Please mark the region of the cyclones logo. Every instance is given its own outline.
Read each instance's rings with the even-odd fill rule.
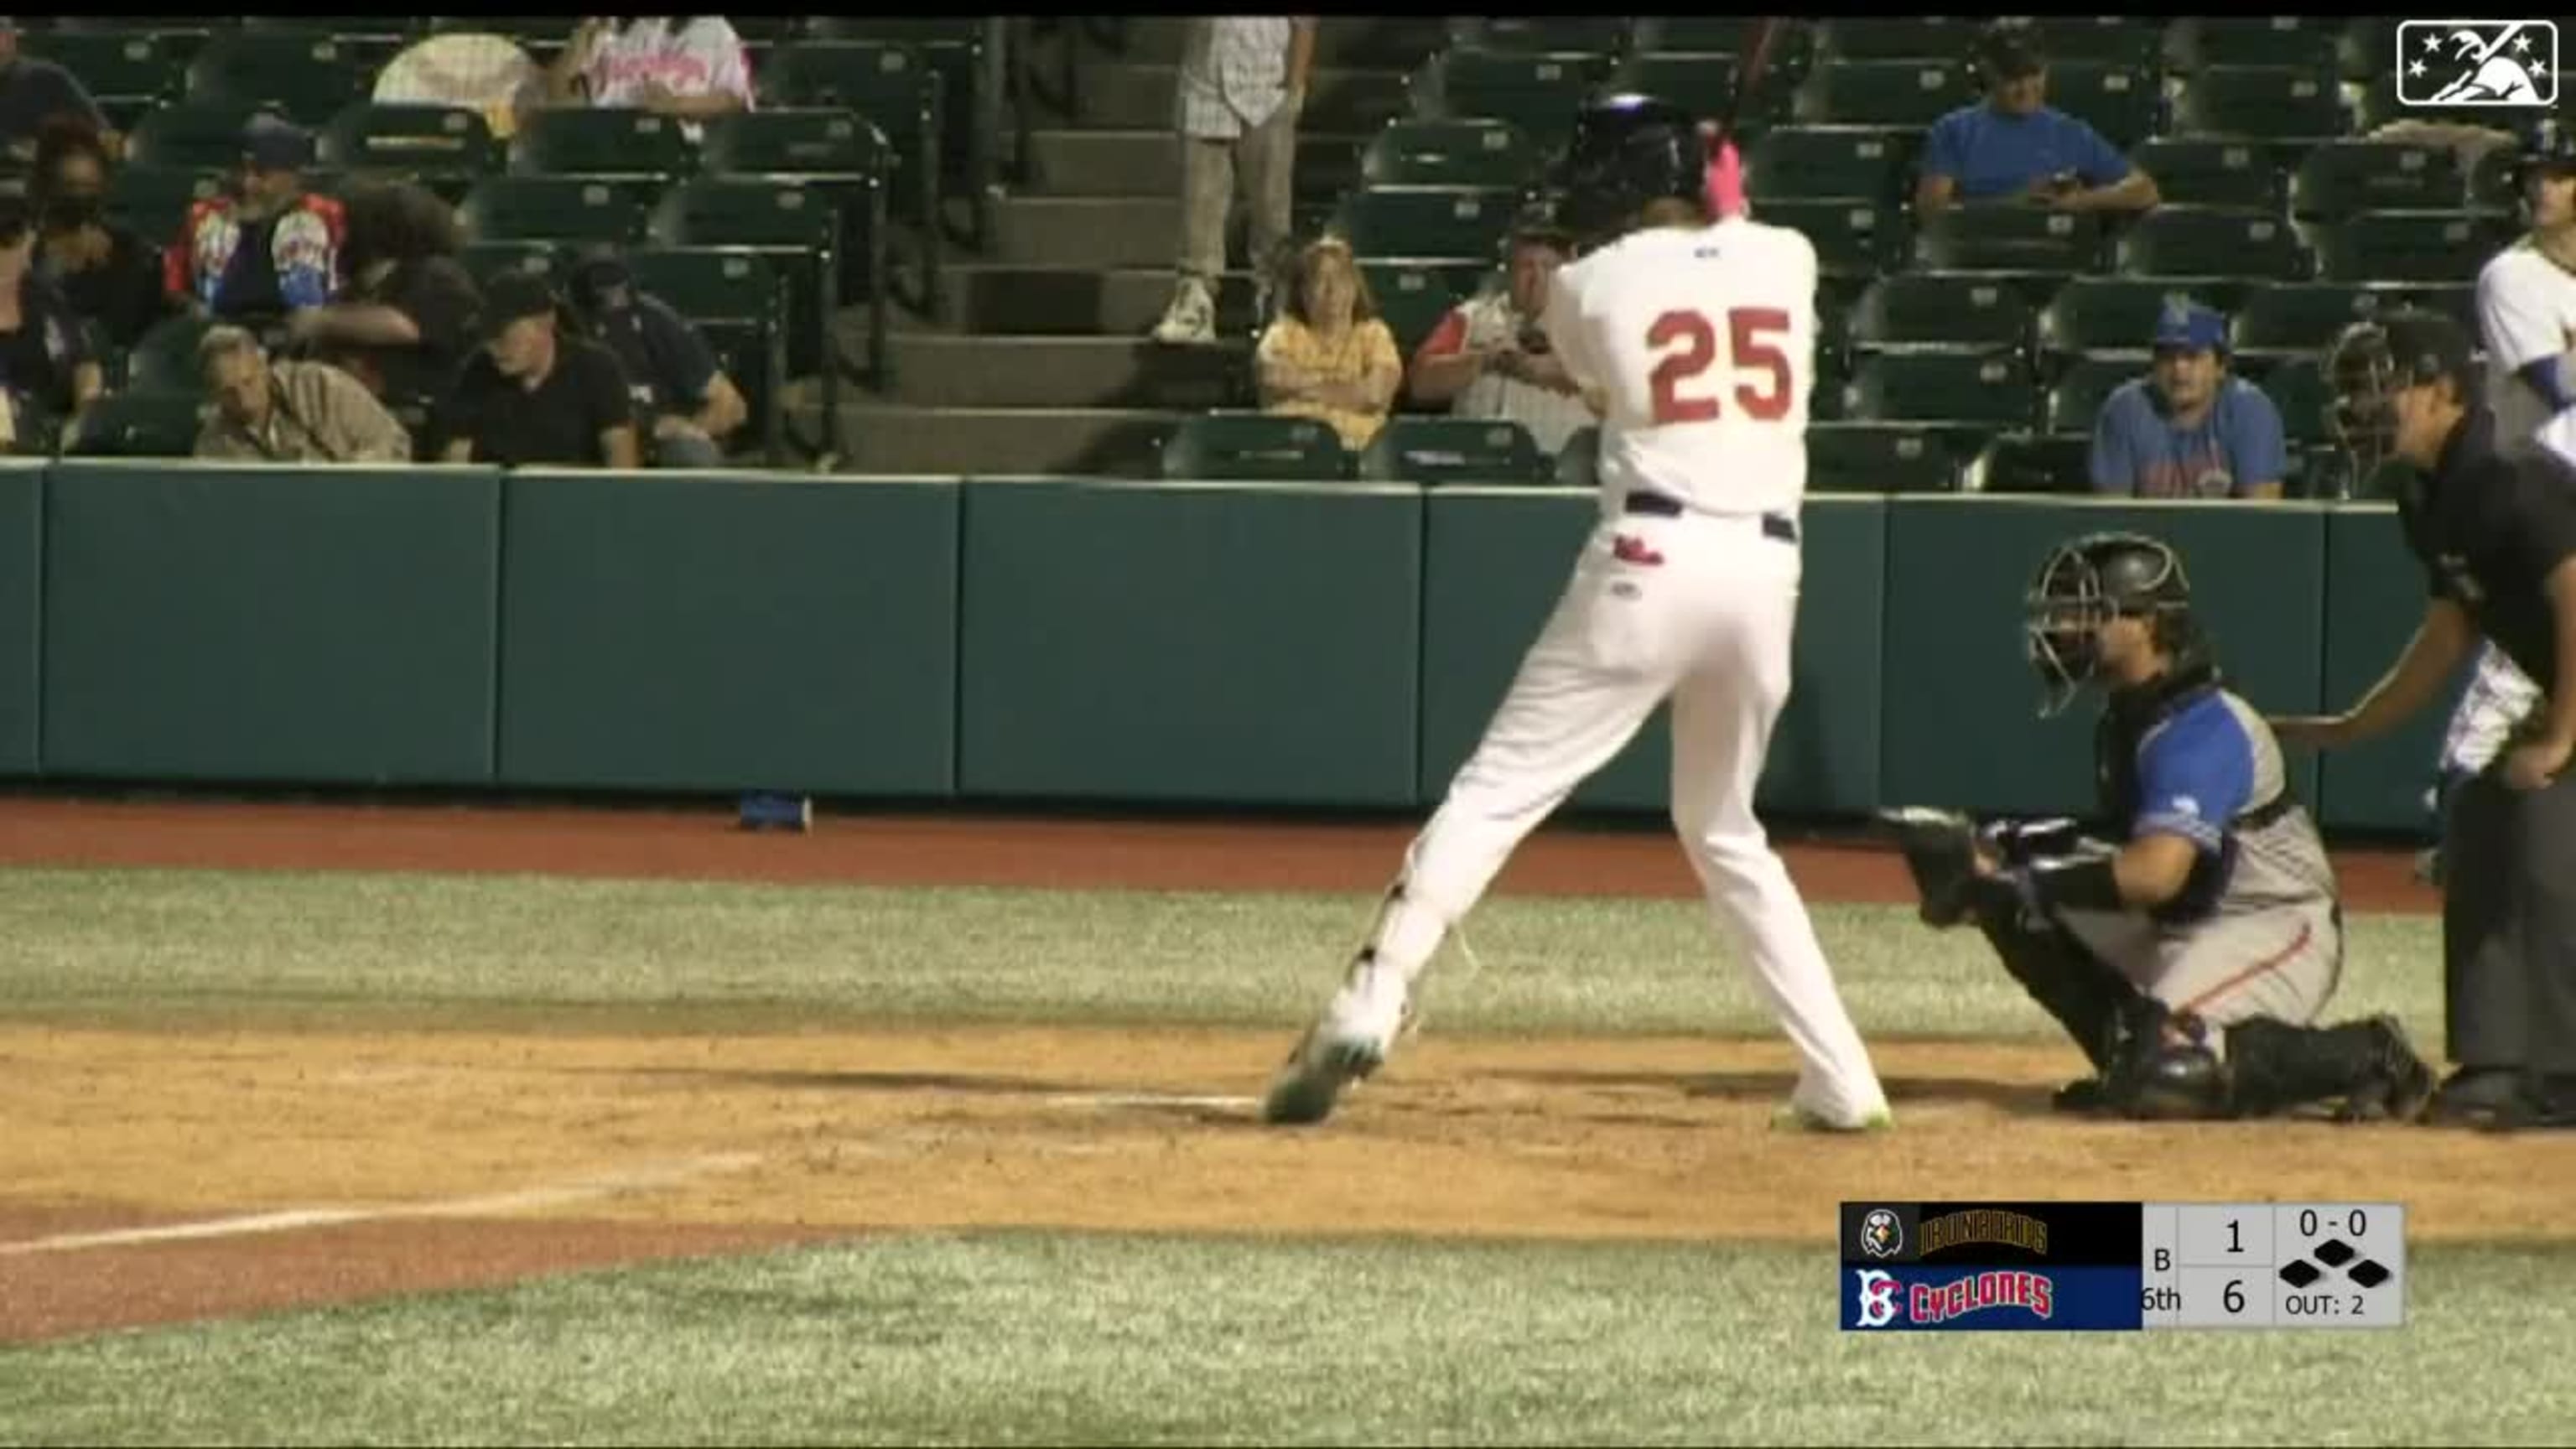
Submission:
[[[1936,1323],[1990,1308],[2021,1307],[2044,1319],[2052,1316],[2054,1284],[2046,1274],[2022,1270],[1990,1270],[1940,1285],[1916,1284],[1909,1289],[1907,1308],[1916,1323]]]
[[[1861,1327],[1870,1328],[1884,1326],[1893,1320],[1897,1311],[1896,1285],[1893,1275],[1882,1270],[1868,1269],[1858,1273],[1858,1322]]]

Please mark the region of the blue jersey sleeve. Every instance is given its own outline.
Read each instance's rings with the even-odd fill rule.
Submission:
[[[2131,835],[2165,834],[2180,835],[2206,851],[2220,848],[2230,823],[2251,802],[2255,749],[2243,725],[2223,701],[2211,698],[2177,716],[2142,741],[2138,754],[2139,804]]]
[[[1923,175],[1946,177],[1956,181],[1962,177],[1964,158],[1963,132],[1969,121],[1969,113],[1961,109],[1942,116],[1930,129],[1921,155],[1920,168]]]

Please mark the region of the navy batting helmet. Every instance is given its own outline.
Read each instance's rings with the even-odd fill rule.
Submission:
[[[2191,589],[2178,555],[2162,541],[2142,534],[2109,532],[2084,535],[2060,544],[2045,558],[2025,599],[2025,634],[2028,656],[2044,685],[2042,715],[2055,715],[2100,666],[2098,632],[2112,620],[2126,616],[2149,621],[2160,647],[2180,660],[2198,657],[2202,644],[2190,611]]]
[[[2541,177],[2576,175],[2576,130],[2552,115],[2544,115],[2524,130],[2513,176],[2516,192],[2522,192]]]
[[[1707,160],[1705,145],[1693,117],[1678,105],[1650,96],[1624,92],[1590,102],[1580,111],[1559,173],[1559,221],[1584,246],[1610,239],[1651,202],[1669,198],[1698,204],[1704,194]]]

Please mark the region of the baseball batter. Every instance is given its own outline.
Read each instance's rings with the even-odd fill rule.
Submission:
[[[2180,559],[2158,539],[2117,532],[2080,537],[2053,550],[2033,581],[2025,646],[2049,693],[2042,713],[2056,713],[2083,684],[2100,682],[2108,695],[2095,737],[2098,806],[2117,843],[2078,836],[2071,822],[2004,823],[1980,833],[1964,816],[1919,808],[1889,812],[1922,896],[1922,918],[1939,928],[1974,919],[2011,973],[2085,1051],[2096,1073],[2058,1092],[2058,1108],[2160,1119],[2256,1116],[2331,1102],[2351,1116],[2413,1118],[2434,1092],[2433,1077],[2389,1017],[2328,1028],[2311,1026],[2339,982],[2343,942],[2333,872],[2314,826],[2288,788],[2280,750],[2263,718],[2223,684],[2196,618]]]
[[[1791,680],[1791,646],[1801,569],[1798,528],[1816,325],[1817,255],[1803,235],[1746,217],[1686,112],[1632,94],[1606,99],[1582,113],[1567,154],[1563,219],[1583,254],[1557,271],[1542,325],[1566,368],[1602,412],[1601,519],[1576,560],[1570,582],[1482,739],[1417,839],[1341,987],[1274,1080],[1264,1111],[1271,1122],[1319,1122],[1345,1086],[1381,1066],[1406,1019],[1413,985],[1446,935],[1476,904],[1518,843],[1625,745],[1660,703],[1672,700],[1672,819],[1716,917],[1734,929],[1802,1064],[1786,1120],[1841,1131],[1892,1121],[1882,1086],[1843,1004],[1801,898],[1753,811],[1754,790]]]

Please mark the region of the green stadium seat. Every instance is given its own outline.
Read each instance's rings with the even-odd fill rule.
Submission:
[[[2463,203],[2464,184],[2454,152],[2450,147],[2357,140],[2325,142],[2309,150],[2296,169],[2290,191],[2290,212],[2300,218],[2334,220],[2365,211],[2396,209],[2454,209]]]
[[[1840,416],[1850,420],[1964,424],[1991,429],[2026,427],[2031,419],[2032,385],[2026,364],[2015,351],[2000,349],[1922,350],[1881,353],[1861,360],[1845,388]]]
[[[1614,16],[1547,17],[1499,16],[1479,20],[1461,41],[1485,49],[1536,52],[1583,52],[1617,55],[1630,44],[1630,20]]]
[[[775,269],[767,256],[746,249],[638,247],[625,255],[637,288],[662,300],[695,326],[716,353],[721,366],[743,394],[766,456],[774,463],[780,459],[784,443],[783,404],[786,376],[782,289]]]
[[[550,107],[527,113],[510,143],[508,169],[512,175],[661,180],[679,177],[692,170],[693,157],[689,141],[675,119],[633,108]]]
[[[2236,137],[2276,142],[2325,140],[2344,136],[2350,129],[2350,119],[2339,84],[2327,70],[2225,65],[2209,67],[2187,77],[2177,87],[2172,102],[2171,134]]]
[[[1491,118],[1510,122],[1543,151],[1552,149],[1566,138],[1580,104],[1611,72],[1610,57],[1591,53],[1530,52],[1455,48],[1433,58],[1415,77],[1414,113],[1421,118]]]
[[[765,256],[784,278],[787,363],[794,376],[824,368],[829,382],[841,369],[827,365],[828,325],[840,308],[839,267],[842,245],[838,213],[829,196],[791,179],[733,176],[699,177],[671,188],[651,220],[651,237],[659,246],[751,248]]]
[[[359,48],[331,36],[296,32],[236,31],[214,35],[190,62],[186,74],[186,93],[191,99],[240,101],[275,109],[307,127],[323,125],[347,106],[366,98],[375,69]]]
[[[2161,99],[2153,71],[2120,62],[2068,60],[2051,56],[2047,77],[2047,103],[2089,123],[2117,148],[2127,151],[2154,131]]]
[[[945,134],[962,114],[939,74],[913,46],[893,43],[808,41],[782,47],[772,57],[761,84],[765,102],[788,107],[855,111],[878,128],[895,162],[887,189],[891,214],[916,225],[941,215]],[[934,241],[943,228],[927,227],[924,232]]]
[[[1934,493],[1956,491],[1959,482],[1958,465],[1940,430],[1907,423],[1859,422],[1821,422],[1810,425],[1807,438],[1809,491],[1844,494],[1895,493]]]
[[[1974,98],[1964,63],[1955,60],[1927,59],[1919,60],[1821,60],[1795,93],[1790,113],[1798,123],[1923,128]]]
[[[2195,72],[2218,66],[2291,68],[2329,75],[2339,72],[2343,21],[2308,17],[2202,16],[2175,21],[2167,36],[2167,55],[2175,70]]]
[[[2280,415],[2286,438],[2295,445],[2305,446],[2331,443],[2332,437],[2328,416],[2332,403],[2331,389],[2324,382],[2316,356],[2302,356],[2285,359],[2265,371],[2258,383],[2274,403]]]
[[[2130,355],[2093,355],[2076,358],[2059,371],[2045,392],[2042,409],[2042,431],[2049,434],[2090,434],[2105,401],[2120,387],[2148,373],[2152,361],[2143,347]]]
[[[1461,297],[1474,286],[1469,267],[1447,268],[1406,263],[1362,262],[1362,272],[1381,316],[1394,336],[1400,353],[1407,361]]]
[[[1970,19],[1886,15],[1868,17],[1836,18],[1820,23],[1817,48],[1828,64],[1836,60],[1956,60],[1971,51],[1986,22]]]
[[[643,236],[645,210],[631,191],[611,181],[580,177],[511,175],[484,178],[473,186],[460,209],[460,220],[470,241],[543,241],[564,244],[597,241],[632,243]]]
[[[498,170],[499,153],[483,115],[471,109],[431,104],[359,104],[344,109],[318,134],[319,163],[343,174],[403,174],[453,201],[460,201],[473,182]]]
[[[2522,200],[2516,181],[2520,164],[2520,146],[2513,144],[2499,144],[2480,154],[2466,181],[2467,204],[2474,210],[2515,215]]]
[[[2055,88],[2055,67],[2070,62],[2092,62],[2133,67],[2152,76],[2163,68],[2164,24],[2157,20],[2119,16],[2103,17],[2046,16],[2034,18],[2029,25],[2041,51],[2049,58],[2052,70],[2051,89]]]
[[[1396,120],[1370,138],[1360,163],[1364,185],[1431,185],[1485,187],[1518,187],[1531,178],[1542,160],[1517,129],[1505,122],[1492,120],[1415,120]]]
[[[1881,278],[1866,291],[1845,320],[1851,347],[1858,354],[1922,345],[2021,348],[2029,344],[2031,312],[2017,290],[2011,284],[1986,276],[1917,272]]]
[[[188,99],[160,105],[143,118],[129,138],[128,160],[135,164],[228,172],[238,171],[242,159],[244,130],[259,108],[245,101]]]
[[[2310,227],[2312,243],[2319,257],[2321,278],[2350,282],[2377,280],[2441,283],[2472,283],[2485,262],[2514,238],[2515,226],[2505,219],[2453,210],[2367,212]]]
[[[212,319],[179,314],[162,318],[139,337],[126,360],[124,388],[131,392],[179,392],[195,397],[204,391],[196,354],[203,336],[215,325]]]
[[[706,123],[699,156],[699,168],[707,174],[756,174],[880,178],[892,165],[891,151],[881,132],[864,117],[840,108],[767,109],[718,117]]]
[[[1818,253],[1820,269],[1827,277],[1866,277],[1886,271],[1893,252],[1893,238],[1900,229],[1894,211],[1884,203],[1826,199],[1761,201],[1752,212],[1761,221],[1794,229],[1807,236]]]
[[[143,391],[109,394],[92,405],[85,415],[66,429],[61,452],[65,457],[130,457],[183,458],[191,456],[200,427],[200,392]]]
[[[1690,16],[1641,17],[1632,22],[1633,49],[1638,53],[1681,52],[1737,56],[1751,40],[1752,28],[1749,17],[1721,14]],[[1765,86],[1776,76],[1787,89],[1802,79],[1814,62],[1816,36],[1812,27],[1803,21],[1785,20],[1775,27],[1766,61]]]
[[[914,44],[972,39],[983,22],[980,16],[871,15],[812,16],[801,29],[802,38],[830,41]],[[768,38],[781,42],[799,38],[799,32],[792,29]]]
[[[209,168],[138,163],[119,168],[110,178],[104,204],[108,218],[159,245],[175,241],[190,208],[197,201],[211,199],[223,193],[225,172]]]
[[[57,64],[72,72],[103,106],[112,100],[162,101],[177,98],[184,89],[188,50],[151,32],[80,32],[56,30],[22,38],[21,45],[31,55]]]
[[[1659,96],[1702,116],[1715,117],[1734,102],[1740,61],[1733,53],[1656,51],[1631,56],[1616,82],[1618,89]],[[1768,69],[1753,94],[1743,101],[1737,116],[1737,135],[1750,138],[1768,130],[1788,115],[1795,93],[1795,83],[1785,75]]]
[[[2329,281],[2306,283],[2277,283],[2251,290],[2231,323],[2231,348],[2241,361],[2265,354],[2312,353],[2327,347],[2347,325],[2395,308],[2408,299],[2401,289]]]
[[[2157,321],[2176,289],[2167,283],[2149,279],[2103,276],[2073,277],[2056,292],[2035,318],[2036,347],[2044,360],[2056,366],[2084,353],[2135,351],[2149,347]],[[2195,293],[2196,299],[2217,306],[2210,297]]]
[[[2133,276],[2303,280],[2313,275],[2314,259],[2293,223],[2275,214],[2223,208],[2165,206],[2141,216],[2122,232],[2115,246],[2118,272]]]
[[[2481,330],[2477,315],[2474,283],[2408,285],[2402,289],[2413,304],[2440,313],[2457,321],[2475,337]]]
[[[1554,482],[1555,463],[1519,424],[1507,421],[1399,415],[1391,417],[1357,460],[1357,475],[1363,481],[1412,483],[1422,485],[1542,485]]]
[[[802,49],[832,43],[896,46],[909,52],[919,69],[939,79],[942,124],[936,134],[935,156],[945,188],[966,186],[979,159],[974,152],[974,124],[983,68],[983,26],[980,17],[916,19],[912,18],[817,16],[806,29],[808,38],[794,43]],[[880,124],[899,145],[909,144],[909,127],[881,120]],[[852,105],[875,118],[871,105]],[[898,103],[914,104],[898,96]]]
[[[1750,147],[1744,159],[1747,194],[1757,203],[1778,198],[1853,198],[1876,202],[1894,201],[1911,166],[1917,145],[1912,133],[1887,128],[1797,126],[1771,129]]]
[[[564,259],[556,245],[547,241],[469,241],[462,249],[459,259],[479,286],[487,285],[496,277],[508,271],[528,271],[553,280],[562,274]]]
[[[2089,436],[2082,434],[2046,434],[2012,433],[1997,436],[1988,442],[1968,468],[1964,485],[1969,491],[2011,495],[2077,495],[2091,493]]]
[[[2244,140],[2160,136],[2149,139],[2130,151],[2130,160],[2155,180],[2163,205],[2173,205],[2278,210],[2283,201],[2281,171],[2269,146]]]
[[[1166,440],[1160,455],[1161,477],[1167,480],[1326,482],[1342,480],[1350,474],[1352,464],[1332,427],[1316,419],[1245,411],[1222,411],[1184,417]]]
[[[1915,266],[1929,269],[2074,274],[2097,267],[2102,251],[2102,223],[2092,215],[2019,204],[1973,204],[1948,208],[1919,221],[1911,249]]]
[[[1335,226],[1360,255],[1376,258],[1490,257],[1517,212],[1520,197],[1514,191],[1496,188],[1405,186],[1369,188],[1346,195],[1335,214]]]

